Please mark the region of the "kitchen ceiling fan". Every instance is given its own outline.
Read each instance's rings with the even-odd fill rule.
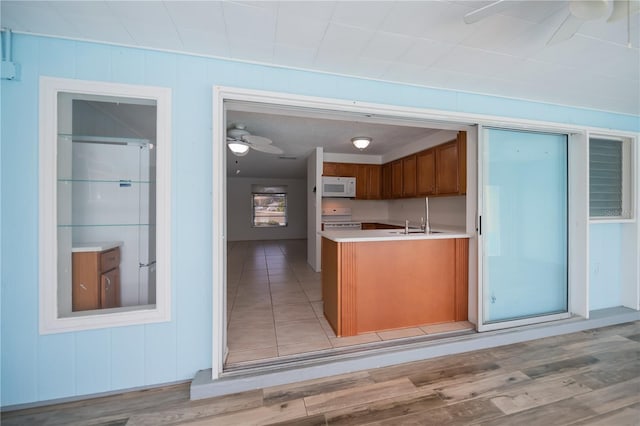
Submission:
[[[568,7],[569,14],[555,31],[546,44],[553,45],[563,41],[569,40],[580,28],[584,22],[599,20],[609,22],[613,22],[627,18],[627,33],[629,46],[631,45],[630,26],[630,19],[631,15],[640,11],[640,0],[568,0]],[[464,20],[468,25],[479,21],[487,17],[501,12],[513,6],[517,3],[509,0],[498,0],[468,13],[464,16]]]
[[[246,130],[246,125],[242,123],[236,123],[227,129],[227,134],[226,138],[229,149],[237,156],[243,156],[247,154],[250,148],[262,152],[272,154],[283,154],[283,150],[273,145],[271,140],[265,137],[250,134],[250,132]]]

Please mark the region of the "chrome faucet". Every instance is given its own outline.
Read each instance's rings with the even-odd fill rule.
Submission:
[[[421,227],[424,233],[427,234],[431,233],[431,229],[429,217],[429,202],[428,197],[425,197],[425,216],[422,220]]]
[[[407,218],[405,221],[405,227],[404,232],[405,234],[409,234],[409,221]]]

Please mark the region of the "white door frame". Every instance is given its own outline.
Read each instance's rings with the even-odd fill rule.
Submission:
[[[471,126],[475,125],[524,129],[572,134],[585,134],[591,128],[567,124],[466,113],[415,108],[402,106],[371,103],[349,100],[326,98],[221,86],[214,86],[213,91],[213,108],[212,201],[213,205],[212,216],[212,265],[213,269],[212,274],[212,379],[216,380],[222,375],[226,348],[226,201],[225,133],[224,101],[243,101],[292,108],[300,108],[352,113],[358,113],[380,119],[397,119],[399,123],[410,119],[434,122],[445,126]],[[477,216],[474,209],[467,208],[467,233],[476,237],[476,222]],[[470,261],[469,287],[476,287],[477,283],[472,281],[478,274],[480,265]],[[570,303],[570,311],[578,313],[589,312],[584,300],[577,307]],[[582,269],[582,275],[588,279],[588,259],[584,258],[576,267]],[[478,189],[475,176],[469,176],[468,189],[472,184]],[[474,319],[474,301],[470,301],[470,319]],[[583,281],[584,291],[588,293],[588,281]],[[481,301],[481,292],[476,298]],[[583,214],[588,215],[588,208]],[[473,165],[470,170],[476,170]]]

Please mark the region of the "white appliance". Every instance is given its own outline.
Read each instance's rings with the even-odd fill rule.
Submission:
[[[322,176],[322,197],[343,197],[354,198],[356,194],[356,177],[340,177]]]
[[[323,208],[321,220],[323,226],[323,230],[360,230],[362,227],[362,223],[357,221],[352,221],[351,208]]]

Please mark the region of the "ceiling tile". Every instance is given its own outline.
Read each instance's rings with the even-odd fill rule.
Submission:
[[[442,57],[450,52],[454,47],[453,45],[431,40],[423,39],[420,38],[415,40],[414,44],[399,58],[399,61],[424,67],[432,65]]]
[[[296,17],[302,21],[309,19],[324,21],[329,21],[335,7],[335,2],[329,1],[284,1],[279,2],[278,15],[286,14],[287,15]]]
[[[51,34],[66,37],[82,37],[68,20],[51,6],[49,2],[32,2],[24,1],[11,3],[9,8],[6,1],[2,1],[2,26],[5,27],[10,23],[15,26],[11,30],[18,31],[30,32],[38,34]]]
[[[529,0],[527,1],[511,1],[511,6],[500,13],[503,15],[514,17],[534,23],[541,23],[546,21],[559,12],[567,9],[568,2],[555,0]]]
[[[621,23],[616,25],[609,22],[597,21],[593,21],[585,22],[578,31],[579,34],[618,44],[626,47],[630,39],[632,44],[636,48],[640,47],[640,13],[636,13],[631,18],[628,26],[625,18]]]
[[[331,23],[328,27],[324,37],[320,45],[318,55],[320,57],[334,57],[351,58],[359,56],[363,51],[375,33],[371,31]]]
[[[312,67],[316,53],[316,48],[306,48],[276,43],[274,49],[274,59],[276,62],[295,67],[308,68]]]
[[[170,14],[173,21],[178,29],[185,29],[216,33],[225,31],[225,24],[222,6],[220,2],[202,1],[165,1],[164,4]]]
[[[488,76],[499,77],[510,74],[513,67],[519,63],[523,62],[523,59],[511,56],[498,54],[481,50],[457,46],[448,53],[439,59],[433,66],[440,69],[464,73],[473,73]]]
[[[377,30],[392,8],[394,2],[384,1],[346,1],[338,2],[333,13],[331,20],[336,23],[371,30]]]
[[[181,29],[179,32],[184,48],[195,53],[220,57],[230,57],[230,52],[229,45],[227,41],[226,34],[218,32],[213,32],[190,29]]]
[[[381,76],[382,79],[392,81],[417,81],[418,77],[426,71],[424,66],[407,63],[399,62],[395,62],[390,65]]]
[[[461,41],[460,44],[469,47],[480,48],[484,50],[497,51],[501,51],[507,47],[513,46],[513,40],[532,30],[536,25],[532,23],[516,18],[499,15],[494,15],[474,24],[476,28],[472,35]]]
[[[323,38],[329,24],[329,20],[301,19],[299,16],[287,13],[280,13],[278,16],[276,34],[276,42],[292,46],[311,48],[315,49]]]
[[[247,5],[243,3],[223,2],[223,9],[228,37],[230,41],[237,38],[254,40],[261,43],[271,43],[275,41],[276,19],[276,15],[273,10],[267,8]]]
[[[270,42],[258,40],[253,40],[245,38],[229,38],[229,49],[232,58],[241,59],[252,61],[265,62],[271,62],[273,59],[274,44]]]
[[[412,45],[415,39],[411,37],[389,33],[376,32],[362,53],[363,57],[371,58],[381,60],[392,61],[403,55]]]
[[[84,2],[62,1],[50,3],[51,5],[58,13],[63,14],[66,18],[78,32],[84,38],[92,40],[108,40],[114,43],[131,44],[137,43],[126,30],[117,17],[104,1]]]

